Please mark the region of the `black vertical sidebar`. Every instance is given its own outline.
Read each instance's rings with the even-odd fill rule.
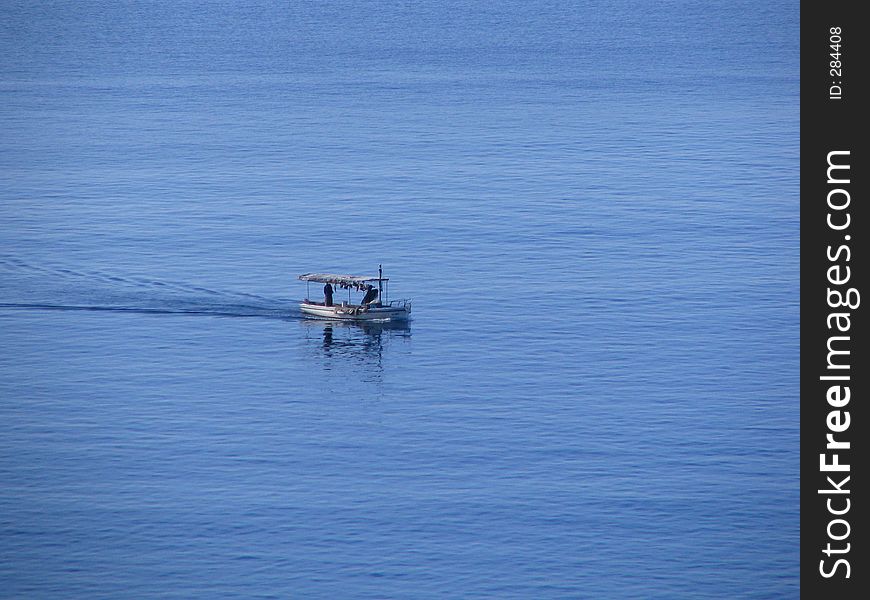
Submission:
[[[870,568],[867,552],[870,536],[866,528],[868,495],[858,491],[870,487],[866,461],[870,431],[867,427],[870,369],[867,359],[867,316],[870,292],[865,286],[870,265],[866,250],[870,227],[866,193],[868,176],[866,144],[862,115],[869,107],[863,80],[867,78],[866,50],[870,24],[857,13],[858,2],[817,1],[801,3],[801,250],[801,495],[801,593],[805,598],[846,599],[866,597]]]

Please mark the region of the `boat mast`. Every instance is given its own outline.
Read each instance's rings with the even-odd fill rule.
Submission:
[[[379,264],[379,268],[378,275],[379,273],[378,284],[378,290],[379,292],[378,299],[379,303],[384,301],[383,294],[383,283],[382,268],[382,264]]]

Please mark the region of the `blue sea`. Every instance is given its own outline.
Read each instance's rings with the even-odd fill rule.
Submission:
[[[799,280],[799,5],[798,1],[412,2],[3,1],[0,5],[0,598],[598,599],[797,598],[799,590]],[[412,321],[403,325],[356,325],[303,319],[297,301],[322,290],[295,279],[308,271],[374,275],[382,263],[391,297],[413,299]]]

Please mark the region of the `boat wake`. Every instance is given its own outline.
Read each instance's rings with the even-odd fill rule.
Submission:
[[[0,256],[0,268],[8,272],[0,284],[0,310],[86,311],[147,314],[152,315],[198,315],[228,317],[249,317],[290,320],[303,319],[296,300],[270,297],[240,291],[220,290],[194,284],[172,282],[148,277],[119,275],[102,271],[85,271],[31,263],[16,257]]]
[[[282,309],[273,309],[239,305],[186,308],[157,308],[126,306],[29,303],[0,302],[0,309],[42,310],[51,311],[95,311],[150,314],[183,315],[198,315],[232,317],[252,317],[294,320],[303,318],[300,312],[290,307]]]

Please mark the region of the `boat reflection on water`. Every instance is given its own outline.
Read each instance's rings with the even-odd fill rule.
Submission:
[[[379,370],[383,368],[384,351],[392,344],[410,341],[411,331],[410,324],[406,321],[369,322],[320,320],[303,319],[299,322],[306,330],[305,338],[311,348],[316,348],[320,354],[328,359],[366,364]],[[332,360],[322,362],[325,369],[330,370]]]

